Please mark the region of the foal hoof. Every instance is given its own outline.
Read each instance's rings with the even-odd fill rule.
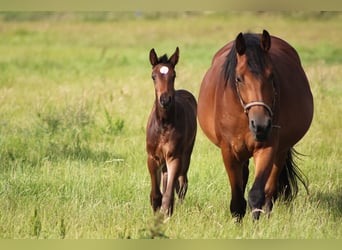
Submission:
[[[163,223],[166,223],[171,217],[171,209],[165,209],[161,208],[160,210],[160,214],[163,218]]]

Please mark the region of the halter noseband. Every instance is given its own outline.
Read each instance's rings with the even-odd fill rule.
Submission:
[[[244,111],[247,113],[250,108],[254,106],[263,106],[269,113],[272,118],[273,116],[273,112],[271,108],[266,104],[264,102],[256,101],[254,102],[252,102],[245,105],[243,105]]]
[[[248,114],[248,111],[251,107],[256,106],[261,106],[265,108],[269,113],[271,117],[272,118],[274,114],[272,109],[273,108],[275,107],[276,95],[277,95],[274,84],[274,82],[272,79],[273,91],[274,95],[273,99],[272,108],[264,102],[260,101],[254,101],[246,104],[242,98],[241,94],[240,93],[238,85],[238,81],[235,81],[235,84],[238,97],[241,104],[243,108],[245,113]]]

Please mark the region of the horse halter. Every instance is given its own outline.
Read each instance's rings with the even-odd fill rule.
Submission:
[[[238,85],[238,81],[236,79],[235,83],[237,94],[240,102],[243,108],[245,113],[248,114],[249,109],[254,106],[261,106],[265,108],[269,113],[271,118],[273,118],[274,113],[272,109],[275,107],[276,97],[277,93],[275,87],[274,82],[272,79],[273,93],[273,99],[272,108],[268,105],[265,103],[261,101],[254,101],[246,104],[242,98]],[[274,126],[276,126],[275,124]]]

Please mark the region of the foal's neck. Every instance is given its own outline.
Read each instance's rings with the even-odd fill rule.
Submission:
[[[170,124],[174,122],[175,116],[175,104],[173,104],[167,109],[162,108],[157,102],[156,105],[156,116],[159,124],[164,127],[165,126]]]

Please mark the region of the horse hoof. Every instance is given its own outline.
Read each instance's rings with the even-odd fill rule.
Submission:
[[[252,216],[254,220],[259,220],[260,216],[261,213],[265,213],[265,211],[261,209],[256,208],[252,210]]]

